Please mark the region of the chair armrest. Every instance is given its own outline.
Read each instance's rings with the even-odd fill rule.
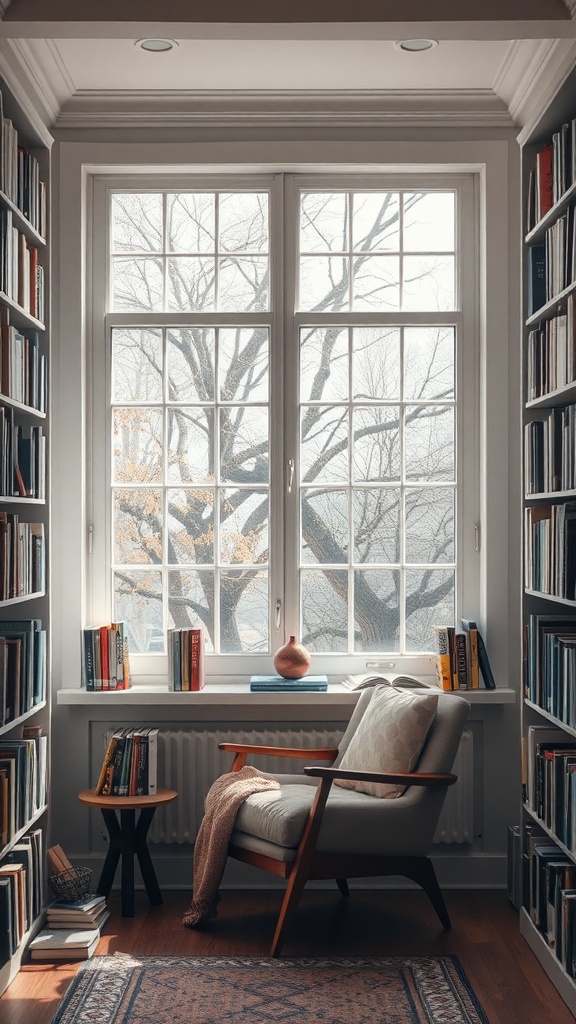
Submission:
[[[303,768],[303,772],[307,775],[331,780],[344,779],[382,783],[401,784],[408,786],[415,785],[428,787],[439,786],[448,786],[454,784],[457,780],[457,776],[449,773],[382,773],[366,771],[356,771],[312,766]]]
[[[338,749],[326,748],[293,748],[256,745],[224,742],[217,745],[219,749],[226,752],[239,753],[253,753],[261,755],[271,755],[291,758],[323,760],[334,760],[338,753]]]
[[[231,771],[236,772],[245,766],[249,754],[270,755],[291,758],[333,761],[338,753],[338,749],[328,749],[322,748],[316,749],[290,748],[225,742],[218,744],[218,748],[225,752],[229,752],[235,754]]]

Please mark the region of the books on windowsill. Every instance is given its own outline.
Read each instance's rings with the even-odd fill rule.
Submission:
[[[328,684],[327,675],[308,675],[299,679],[291,679],[276,675],[252,675],[250,679],[250,692],[327,692]]]

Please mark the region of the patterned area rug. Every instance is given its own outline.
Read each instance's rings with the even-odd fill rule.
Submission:
[[[456,957],[308,958],[286,958],[133,956],[120,954],[91,958],[81,966],[59,1008],[52,1024],[222,1024],[227,1021],[236,1024],[337,1024],[489,1024],[470,987]]]

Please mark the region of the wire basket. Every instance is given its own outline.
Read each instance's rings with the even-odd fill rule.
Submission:
[[[75,902],[84,899],[90,894],[90,890],[92,870],[85,867],[75,867],[66,870],[56,875],[50,877],[49,881],[55,896],[57,900],[67,902]]]

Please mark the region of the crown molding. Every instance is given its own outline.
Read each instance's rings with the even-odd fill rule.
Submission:
[[[518,140],[521,145],[532,131],[534,126],[551,103],[558,90],[576,63],[576,42],[567,40],[552,40],[546,54],[542,53],[542,61],[539,67],[534,70],[533,76],[528,83],[525,95],[519,95],[519,101],[514,113],[516,122],[522,127]]]
[[[504,103],[490,90],[446,90],[400,91],[390,90],[312,91],[282,90],[137,92],[128,90],[111,93],[104,91],[77,92],[63,107],[54,125],[57,130],[92,128],[140,127],[144,124],[169,127],[236,127],[245,125],[274,126],[292,126],[321,125],[344,126],[428,125],[458,127],[485,126],[514,127]]]

